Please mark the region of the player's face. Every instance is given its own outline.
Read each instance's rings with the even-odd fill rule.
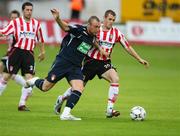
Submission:
[[[90,34],[95,35],[97,34],[100,28],[100,22],[99,22],[96,20],[91,20],[93,21],[89,24],[88,31]]]
[[[31,16],[32,16],[32,12],[33,8],[32,6],[25,6],[25,9],[23,11],[23,15],[26,20],[30,20]]]
[[[107,29],[111,29],[113,24],[115,21],[116,17],[110,14],[109,13],[107,17],[104,17],[104,25]]]
[[[10,16],[10,20],[13,20],[19,17],[18,16],[16,13],[12,13]]]

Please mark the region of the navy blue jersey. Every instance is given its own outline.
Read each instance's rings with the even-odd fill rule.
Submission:
[[[92,47],[95,41],[95,38],[97,37],[88,34],[87,31],[87,27],[85,26],[80,25],[77,25],[73,26],[69,26],[70,30],[69,29],[68,33],[63,39],[61,46],[62,46],[58,55],[59,56],[71,62],[76,65],[81,66],[83,60],[85,56]]]

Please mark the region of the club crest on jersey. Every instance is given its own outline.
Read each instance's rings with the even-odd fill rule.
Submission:
[[[113,37],[113,35],[111,33],[110,36],[109,36],[111,40]]]
[[[52,74],[54,75],[51,75],[51,79],[53,82],[56,78],[56,75]]]

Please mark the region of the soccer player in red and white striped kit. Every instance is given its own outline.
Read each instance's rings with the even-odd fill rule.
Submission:
[[[8,69],[7,73],[3,73],[2,77],[0,81],[0,91],[2,91],[6,88],[7,84],[7,83],[13,74],[17,74],[20,68],[23,76],[25,76],[25,79],[28,80],[32,78],[35,72],[35,68],[34,55],[33,51],[35,46],[37,42],[38,41],[42,43],[39,47],[40,49],[40,53],[38,57],[38,58],[41,62],[45,57],[44,40],[42,33],[41,25],[40,22],[33,18],[32,19],[33,4],[29,2],[25,2],[24,4],[23,2],[22,8],[23,16],[11,21],[10,22],[4,29],[0,30],[0,36],[4,36],[5,35],[7,36],[13,34],[15,41],[12,48],[8,55],[7,69]],[[18,108],[19,111],[29,111],[25,104],[29,95],[30,95],[32,91],[32,87],[26,88],[26,84],[22,89],[22,94],[20,100],[20,102]]]
[[[116,117],[120,115],[119,111],[114,110],[114,105],[117,99],[117,98],[119,91],[119,78],[118,74],[116,70],[112,65],[110,56],[114,47],[115,43],[119,42],[129,54],[133,56],[137,61],[146,66],[148,66],[149,65],[147,61],[141,58],[129,44],[125,37],[118,28],[112,26],[115,20],[116,16],[115,12],[111,10],[108,10],[105,12],[103,24],[101,25],[100,30],[97,36],[98,40],[99,40],[99,44],[104,50],[110,54],[109,57],[103,56],[96,48],[92,48],[88,53],[88,56],[86,57],[82,71],[84,76],[84,83],[86,84],[88,81],[93,79],[97,74],[99,78],[102,78],[106,80],[110,83],[110,85],[108,95],[108,101],[107,105],[106,116],[107,118]],[[56,114],[60,113],[61,107],[63,103],[63,101],[67,99],[71,94],[71,88],[69,88],[64,94],[59,96],[56,101],[54,108]]]
[[[14,44],[14,37],[12,33],[11,35],[0,37],[0,40],[6,40],[8,43],[8,48],[6,54],[1,58],[0,65],[0,81],[3,73],[3,72],[7,72],[6,64],[8,59],[8,54],[10,53],[11,49]],[[22,76],[17,74],[16,75],[14,74],[13,73],[12,78],[16,83],[17,83],[23,86],[26,85],[26,82]],[[19,11],[16,10],[12,10],[10,13],[10,20],[13,20],[19,17],[20,17],[20,15]],[[0,93],[1,96],[4,90],[1,90]]]

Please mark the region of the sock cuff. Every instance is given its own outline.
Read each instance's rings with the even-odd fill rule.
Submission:
[[[112,99],[108,99],[108,101],[112,102],[110,103],[115,103],[115,99],[114,98]]]
[[[73,90],[72,93],[73,94],[79,97],[80,97],[82,93],[81,92],[77,90]]]
[[[111,83],[110,86],[115,87],[119,87],[119,83]]]
[[[43,90],[42,90],[43,82],[44,84],[44,79],[37,79],[34,84],[36,84],[34,85],[42,91],[45,91]]]

